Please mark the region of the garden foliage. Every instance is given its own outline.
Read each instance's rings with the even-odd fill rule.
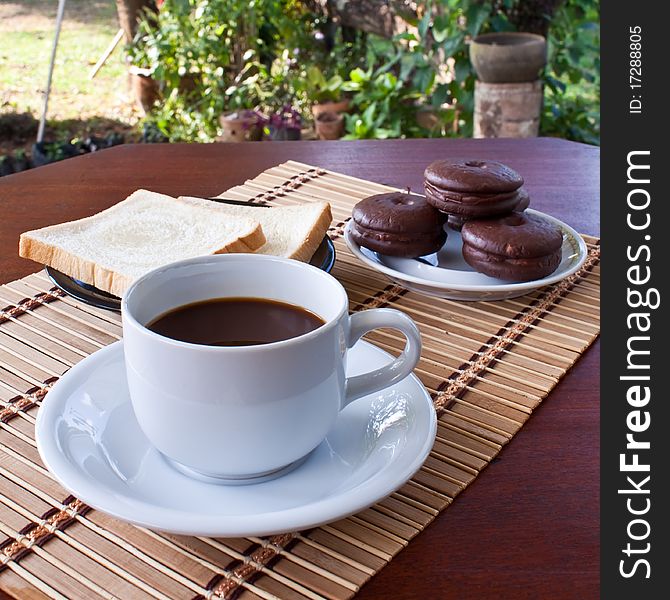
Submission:
[[[311,104],[350,96],[351,107],[346,119],[346,137],[351,139],[444,136],[471,136],[475,76],[468,57],[468,41],[481,32],[514,30],[510,15],[520,0],[435,0],[417,3],[416,17],[407,17],[398,34],[391,39],[338,28],[322,14],[314,10],[313,2],[288,0],[165,0],[158,14],[145,16],[129,55],[137,67],[149,69],[162,88],[162,99],[147,119],[171,141],[209,141],[217,135],[218,117],[225,112],[244,108],[257,109],[269,116],[290,105],[308,119]],[[592,143],[599,143],[599,33],[597,0],[563,0],[552,17],[548,35],[549,59],[545,74],[545,97],[541,133]],[[435,112],[428,128],[417,123],[417,108]]]

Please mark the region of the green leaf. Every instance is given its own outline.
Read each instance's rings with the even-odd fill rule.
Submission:
[[[373,130],[375,139],[387,139],[390,137],[394,137],[394,133],[393,130],[381,128],[376,128],[378,129]]]
[[[449,36],[451,32],[447,29],[434,29],[433,32],[433,37],[435,41],[439,44],[446,40]]]
[[[464,47],[464,36],[461,32],[451,37],[446,40],[442,45],[442,49],[446,57],[451,57]]]
[[[444,14],[442,15],[438,15],[434,20],[432,29],[432,33],[434,40],[438,43],[442,43],[452,32],[451,21],[449,15]]]
[[[373,102],[363,113],[362,118],[365,124],[372,124],[374,121],[374,117],[375,111],[377,107],[377,103]]]
[[[430,11],[427,9],[425,14],[420,21],[418,26],[418,30],[420,38],[425,38],[430,24],[432,15]]]
[[[371,77],[375,77],[379,75],[387,72],[394,68],[397,63],[401,61],[403,55],[399,52],[389,61],[381,65],[374,73]]]
[[[360,68],[356,68],[351,71],[349,76],[351,81],[355,83],[362,83],[369,79],[369,75],[364,71]]]
[[[486,1],[481,4],[472,4],[466,11],[466,29],[469,35],[473,37],[477,35],[486,19],[489,17],[491,10],[490,6]]]
[[[418,70],[415,76],[414,81],[416,88],[424,95],[429,95],[435,80],[436,75],[434,70],[427,68],[423,68],[425,69]]]
[[[472,73],[472,68],[469,60],[456,60],[454,67],[454,73],[456,81],[461,82],[465,81]]]
[[[355,122],[354,133],[359,139],[363,139],[367,137],[368,129],[362,119],[359,119]]]
[[[448,86],[443,83],[436,85],[431,98],[431,102],[432,106],[437,107],[442,105],[447,102],[449,91]]]
[[[545,81],[549,86],[553,90],[562,93],[566,92],[566,84],[559,80],[549,75],[545,77]]]
[[[514,31],[515,29],[513,24],[509,22],[507,16],[502,13],[497,13],[490,18],[489,23],[491,30],[495,32],[503,32]]]
[[[392,39],[395,42],[406,41],[410,42],[414,41],[418,41],[418,39],[413,33],[406,32],[394,35]],[[411,24],[409,20],[405,19],[405,21]]]
[[[401,56],[400,64],[399,79],[403,81],[407,80],[407,79],[416,66],[416,59],[414,53],[409,53]]]
[[[570,59],[573,64],[578,64],[580,60],[581,56],[581,54],[580,49],[574,46],[568,49],[568,55]]]

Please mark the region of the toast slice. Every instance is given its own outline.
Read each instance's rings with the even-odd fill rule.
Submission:
[[[137,190],[125,200],[93,216],[24,233],[20,236],[19,255],[52,267],[74,278],[120,297],[133,281],[150,270],[178,260],[209,254],[236,252],[253,252],[263,246],[265,239],[261,226],[250,214],[231,219],[229,215],[220,211],[215,203],[204,201],[199,205],[145,190]]]
[[[270,208],[250,207],[221,204],[215,204],[217,211],[233,219],[248,218],[260,221],[267,242],[255,252],[308,262],[322,241],[332,221],[330,204],[326,202],[310,202],[304,204],[289,206],[278,206]],[[181,200],[196,207],[211,201],[188,197],[180,197]]]

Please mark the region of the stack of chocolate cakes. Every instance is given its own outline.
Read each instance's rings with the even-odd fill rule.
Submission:
[[[528,281],[543,278],[555,271],[561,262],[563,237],[560,227],[535,213],[524,212],[530,203],[529,195],[523,186],[524,181],[520,174],[502,163],[484,160],[469,159],[465,160],[441,160],[431,163],[424,171],[425,197],[399,192],[380,194],[363,199],[353,209],[352,237],[358,244],[385,255],[413,258],[440,251],[446,240],[445,222],[453,229],[461,232],[463,259],[476,271],[505,281]]]

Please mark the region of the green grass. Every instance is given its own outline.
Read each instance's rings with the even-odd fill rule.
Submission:
[[[118,29],[114,0],[68,0],[58,47],[50,97],[48,117],[52,129],[71,129],[73,121],[119,121],[121,129],[137,120],[128,87],[122,40],[94,80],[89,80],[89,72],[112,40]],[[38,120],[41,113],[55,28],[57,2],[53,0],[24,0],[9,2],[0,3],[0,112],[31,112]],[[71,123],[59,125],[63,120]]]
[[[85,33],[78,29],[65,31],[61,33],[52,84],[51,105],[51,117],[56,118],[75,118],[85,114],[114,111],[119,90],[119,82],[123,81],[125,69],[119,53],[115,53],[95,79],[91,81],[88,76],[92,63],[102,54],[114,33],[107,28],[90,26]],[[4,32],[0,40],[0,55],[6,61],[0,72],[0,83],[9,101],[17,104],[19,108],[36,112],[42,109],[42,99],[38,91],[44,90],[47,78],[49,57],[52,41],[51,36],[35,32]]]

